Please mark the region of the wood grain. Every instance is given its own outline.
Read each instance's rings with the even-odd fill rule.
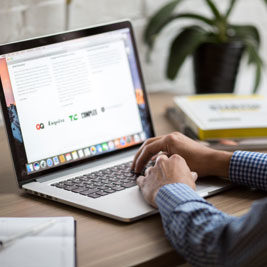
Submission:
[[[0,193],[0,216],[16,217],[20,216],[27,217],[50,216],[73,216],[77,222],[77,245],[78,267],[102,266],[176,266],[184,261],[172,248],[166,239],[162,227],[161,220],[159,215],[155,215],[133,223],[127,224],[119,222],[84,211],[69,206],[19,192],[16,186],[15,174],[12,168],[11,160],[6,138],[3,134],[3,128],[0,131],[0,147],[1,151],[0,162],[0,188],[2,193]],[[238,187],[221,194],[208,198],[208,201],[224,212],[234,215],[241,215],[247,212],[253,201],[265,197],[264,193],[250,190],[246,188]],[[168,133],[175,130],[167,121],[164,116],[165,107],[172,103],[172,94],[160,93],[150,95],[150,104],[153,111],[153,119],[155,126],[157,135]]]

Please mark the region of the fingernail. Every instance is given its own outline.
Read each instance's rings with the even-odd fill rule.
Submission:
[[[191,172],[191,174],[194,180],[196,180],[198,178],[198,174],[195,172]]]

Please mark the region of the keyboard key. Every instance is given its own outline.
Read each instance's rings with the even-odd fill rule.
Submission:
[[[112,193],[116,191],[110,188],[108,188],[103,190],[107,193]]]
[[[95,173],[91,173],[89,174],[88,174],[87,178],[96,178],[97,176],[97,174]]]
[[[130,182],[126,183],[124,183],[121,185],[127,188],[132,187],[136,185],[136,182]]]
[[[102,181],[103,184],[110,184],[112,182],[108,181],[110,180],[104,179]]]
[[[108,169],[107,169],[103,171],[103,174],[106,175],[112,174],[112,170]]]
[[[125,177],[134,177],[135,175],[135,174],[128,172],[127,172],[123,174]]]
[[[103,190],[98,191],[96,194],[99,194],[97,195],[104,196],[109,194]]]
[[[98,198],[102,196],[96,193],[93,193],[91,194],[86,195],[91,198]]]
[[[83,177],[79,178],[81,181],[87,181],[88,179],[88,177]]]
[[[116,186],[112,186],[111,188],[116,191],[120,191],[125,189],[126,188],[118,185],[114,185]]]
[[[88,190],[86,187],[79,187],[70,191],[73,191],[71,192],[78,193]]]
[[[85,187],[87,185],[83,182],[79,183],[80,184],[77,183],[73,184],[79,187]]]
[[[62,183],[56,183],[58,184],[54,184],[52,185],[58,188],[64,188],[64,184]]]
[[[97,188],[93,188],[95,189],[89,189],[79,193],[83,195],[88,195],[96,192],[100,190]]]
[[[82,180],[77,178],[73,179],[72,180],[73,183],[79,183],[77,184],[81,183]]]
[[[71,181],[68,180],[64,182],[64,184],[70,186],[74,185],[75,184]]]
[[[65,184],[63,189],[68,190],[66,191],[71,191],[78,188],[77,186],[67,186],[69,185],[66,186]]]
[[[96,186],[93,185],[88,185],[87,183],[86,188],[88,188],[88,189],[93,189],[96,188]],[[98,187],[97,187],[98,188]]]
[[[120,185],[124,182],[119,181],[115,181],[115,182],[112,183],[116,185]]]

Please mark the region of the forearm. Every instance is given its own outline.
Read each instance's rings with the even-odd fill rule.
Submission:
[[[209,176],[210,175],[220,176],[228,178],[234,183],[247,186],[256,188],[262,190],[267,191],[267,154],[263,153],[242,151],[228,152],[223,151],[211,150],[205,159],[207,172]]]
[[[178,252],[190,263],[194,266],[267,266],[267,254],[265,253],[267,245],[267,233],[265,223],[267,219],[267,215],[266,211],[267,205],[267,200],[254,204],[254,206],[248,214],[240,218],[230,216],[218,210],[199,196],[191,189],[187,186],[183,184],[173,184],[162,187],[157,195],[156,200],[161,215],[164,228],[167,237]]]
[[[210,175],[219,176],[227,178],[229,177],[229,171],[230,163],[233,153],[234,152],[230,152],[215,150],[211,150],[207,157],[206,158],[206,163],[207,173]]]
[[[187,261],[195,266],[221,266],[220,257],[222,248],[220,245],[220,236],[221,236],[225,226],[234,218],[223,213],[215,208],[210,204],[200,197],[189,187],[183,184],[173,184],[162,187],[157,195],[156,200],[162,219],[164,229],[167,237],[175,248]]]

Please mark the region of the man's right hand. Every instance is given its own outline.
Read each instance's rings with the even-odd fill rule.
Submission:
[[[151,158],[161,152],[165,153],[169,157],[174,154],[178,154],[185,159],[191,171],[197,172],[199,177],[212,175],[228,177],[229,164],[232,154],[231,152],[219,151],[212,149],[201,144],[189,138],[178,132],[174,132],[174,133],[162,136],[151,138],[145,141],[143,145],[141,146],[134,159],[133,163],[132,168],[136,173],[140,173]]]

